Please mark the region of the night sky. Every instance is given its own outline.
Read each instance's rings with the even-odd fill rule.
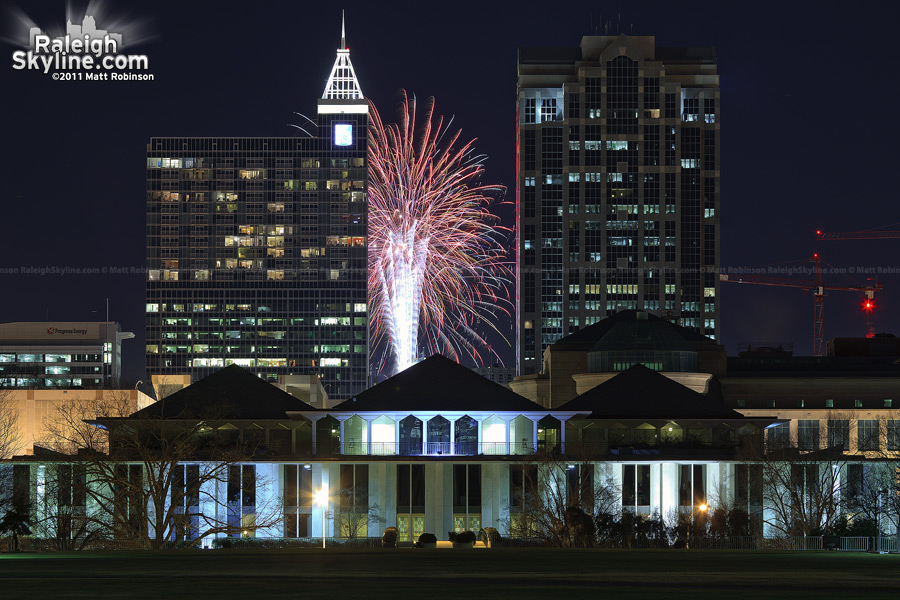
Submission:
[[[815,250],[832,266],[854,268],[854,281],[863,282],[877,270],[899,269],[900,240],[815,242],[814,230],[864,230],[900,222],[895,186],[900,132],[895,66],[897,9],[876,3],[587,2],[431,3],[347,3],[347,45],[363,91],[386,118],[395,115],[399,89],[437,100],[437,113],[453,115],[465,138],[478,137],[477,150],[488,154],[486,181],[507,185],[514,200],[516,49],[521,46],[577,46],[582,35],[603,31],[655,35],[658,46],[715,46],[721,86],[721,220],[723,269],[788,263],[804,268]],[[108,3],[93,10],[99,26],[116,31],[117,22],[148,38],[123,52],[148,55],[155,82],[60,82],[38,72],[13,71],[11,56],[28,29],[15,15],[21,11],[51,33],[65,26],[65,2],[3,3],[0,19],[7,66],[0,70],[3,210],[0,267],[143,267],[145,258],[145,147],[151,136],[294,136],[295,110],[313,116],[339,45],[341,5],[327,2],[198,2]],[[138,336],[125,344],[125,377],[143,379],[144,275],[0,275],[0,321],[104,320],[108,297],[111,317]],[[795,354],[811,355],[813,302],[799,290],[722,284],[722,341],[732,355],[741,342],[794,342]],[[825,337],[864,335],[860,294],[835,292],[825,302]],[[900,275],[880,275],[885,290],[877,299],[877,331],[900,333]],[[827,274],[827,285],[851,285],[845,275]],[[75,2],[69,8],[79,22],[87,4]],[[500,210],[506,224],[513,226],[511,206]],[[512,364],[513,351],[496,348]],[[512,323],[504,323],[510,341],[514,343]]]

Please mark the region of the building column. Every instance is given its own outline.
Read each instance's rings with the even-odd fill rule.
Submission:
[[[534,453],[537,453],[538,443],[538,419],[535,418],[531,418],[533,425],[533,449]]]
[[[562,455],[565,455],[566,451],[565,433],[566,429],[566,419],[560,419],[560,443],[561,445],[560,450]]]
[[[340,448],[340,454],[343,455],[345,454],[345,448],[344,444],[345,438],[345,431],[344,427],[347,417],[337,417],[339,424]]]
[[[476,421],[477,432],[476,435],[476,456],[484,453],[483,426],[483,417],[479,417],[475,419]]]
[[[394,422],[395,438],[395,445],[392,454],[399,454],[400,446],[400,429],[401,425],[400,423],[401,419],[396,416],[398,415],[394,415],[390,418],[392,418]]]
[[[511,454],[511,423],[515,417],[505,419],[506,433],[506,454],[507,456]]]
[[[455,419],[449,419],[451,427],[450,428],[450,454],[453,455],[455,454]]]
[[[368,418],[366,419],[367,427],[367,455],[372,456],[372,420]]]
[[[427,456],[428,452],[428,420],[422,419],[423,432],[422,443],[422,454]]]
[[[318,416],[314,417],[310,417],[310,420],[312,428],[311,440],[312,446],[312,454],[317,456],[317,421],[324,417]]]

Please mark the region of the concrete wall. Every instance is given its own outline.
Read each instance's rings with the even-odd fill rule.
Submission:
[[[19,434],[18,444],[11,455],[33,454],[34,444],[52,446],[48,424],[59,423],[59,409],[67,405],[79,405],[78,411],[86,418],[96,418],[100,406],[112,404],[125,407],[128,414],[150,404],[153,400],[138,390],[131,389],[121,390],[67,389],[37,390],[0,389],[0,397],[4,396],[11,403],[16,414]]]

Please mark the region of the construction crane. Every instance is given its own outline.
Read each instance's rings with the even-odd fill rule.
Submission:
[[[815,263],[815,277],[813,281],[799,279],[763,276],[752,275],[740,276],[721,274],[720,281],[724,282],[799,288],[805,293],[812,293],[814,301],[813,346],[813,356],[824,356],[824,301],[827,291],[844,291],[863,292],[865,297],[863,304],[863,309],[866,315],[867,338],[874,337],[874,293],[882,289],[883,285],[876,282],[870,286],[825,286],[823,282],[820,258],[816,252],[810,260]]]
[[[892,230],[872,230],[844,232],[824,232],[818,229],[816,232],[816,239],[820,241],[833,240],[852,240],[875,239],[893,239],[900,238],[900,231]]]
[[[873,229],[861,231],[837,232],[824,232],[821,230],[816,230],[816,237],[818,241],[839,240],[860,240],[883,239],[895,239],[900,238],[900,231],[874,228]],[[863,304],[863,308],[867,316],[866,320],[867,326],[867,338],[874,338],[874,328],[873,313],[875,306],[871,295],[867,293],[866,298]],[[880,227],[890,227],[899,223],[885,225]]]

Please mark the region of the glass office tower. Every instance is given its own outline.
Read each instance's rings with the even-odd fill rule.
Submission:
[[[557,339],[623,309],[644,309],[717,340],[719,328],[719,95],[716,57],[712,48],[657,48],[653,36],[585,36],[578,48],[522,48],[518,58],[517,221],[517,359],[521,375],[540,372],[544,350]]]
[[[147,147],[147,225],[146,366],[149,376],[190,374],[195,381],[228,364],[242,365],[274,383],[283,375],[319,374],[330,398],[343,400],[366,388],[368,369],[367,261],[367,140],[368,110],[343,42],[317,110],[317,121],[299,123],[310,134],[289,138],[228,138],[168,137],[151,139]]]

